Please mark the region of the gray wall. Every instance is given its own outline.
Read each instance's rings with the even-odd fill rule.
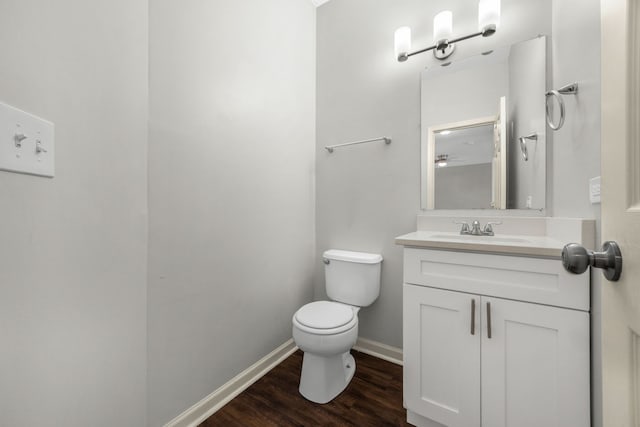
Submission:
[[[579,82],[579,95],[565,98],[567,118],[564,127],[552,135],[552,158],[548,167],[548,188],[552,187],[551,194],[547,193],[547,199],[552,203],[554,216],[595,218],[597,235],[596,247],[600,247],[600,205],[590,205],[587,179],[600,175],[601,106],[600,81],[600,0],[564,0],[554,2],[554,35],[552,43],[554,87],[559,87],[572,82]],[[601,286],[610,286],[609,282],[604,282],[600,273],[596,271],[592,276],[591,292],[592,348],[592,426],[597,427],[602,426],[601,365],[601,290]]]
[[[0,5],[0,100],[56,123],[56,177],[52,179],[0,172],[1,227],[0,238],[0,425],[13,427],[30,426],[145,426],[145,374],[147,191],[146,163],[147,149],[147,0],[59,0],[3,0]]]
[[[412,26],[415,48],[431,43],[431,17],[441,9],[448,8],[454,11],[454,32],[473,31],[476,27],[477,2],[469,0],[455,2],[408,0],[382,0],[374,2],[363,0],[334,0],[318,8],[317,199],[317,253],[331,247],[383,253],[384,258],[381,295],[378,302],[360,312],[360,336],[402,347],[402,250],[393,243],[394,237],[415,230],[415,215],[419,212],[420,104],[420,74],[424,67],[434,65],[434,60],[428,54],[413,57],[405,63],[396,63],[393,53],[393,31],[401,25]],[[492,46],[501,46],[551,32],[553,24],[553,84],[561,85],[578,79],[584,87],[578,99],[567,101],[567,124],[547,141],[551,148],[547,165],[547,214],[599,218],[599,206],[591,206],[588,199],[587,178],[599,174],[599,1],[562,0],[553,2],[553,19],[544,9],[552,3],[524,1],[503,2],[501,29],[492,38],[466,41],[458,46],[456,59],[474,55]],[[394,137],[392,145],[367,145],[337,151],[329,155],[321,148],[325,145],[379,135]],[[325,298],[322,264],[316,261],[315,298]]]
[[[225,2],[150,0],[150,88],[149,199],[150,211],[148,352],[149,425],[162,425],[225,383],[291,337],[291,316],[300,306],[312,299],[312,275],[315,246],[314,126],[315,110],[315,9],[308,0],[248,0]]]
[[[512,46],[509,57],[509,68],[508,127],[508,162],[507,207],[512,208],[525,209],[529,208],[538,209],[544,208],[546,202],[545,189],[547,141],[546,136],[547,128],[545,116],[545,94],[547,90],[546,67],[547,56],[546,51],[548,44],[546,38],[537,38]],[[526,140],[528,160],[523,161],[519,138],[536,133],[538,140]],[[528,197],[532,203],[527,207]]]
[[[422,94],[421,103],[421,124],[424,128],[483,118],[494,117],[500,112],[500,97],[505,96],[509,99],[509,71],[506,57],[500,58],[494,55],[486,56],[478,55],[465,61],[458,62],[447,67],[430,67],[422,73],[421,85],[420,90]],[[493,153],[493,143],[489,152]]]
[[[445,209],[468,209],[469,207],[490,209],[491,203],[491,197],[492,163],[486,163],[484,164],[478,164],[438,168],[435,169],[435,206]]]

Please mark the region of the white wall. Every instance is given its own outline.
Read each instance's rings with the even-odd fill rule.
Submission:
[[[182,412],[291,337],[291,316],[300,306],[312,299],[312,277],[315,246],[314,231],[315,8],[310,2],[298,0],[186,1],[150,0],[150,97],[149,190],[150,213],[148,350],[149,354],[149,426],[161,425]]]
[[[137,427],[145,425],[145,377],[147,186],[146,168],[147,144],[147,0],[59,0],[2,0],[0,10],[0,100],[56,123],[56,177],[52,179],[0,172],[0,341],[0,426],[34,426],[125,426]]]

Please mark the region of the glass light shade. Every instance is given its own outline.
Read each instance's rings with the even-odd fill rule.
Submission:
[[[450,39],[453,33],[452,24],[452,19],[453,19],[451,11],[443,11],[434,16],[433,33],[433,40],[436,45],[441,41]]]
[[[411,28],[404,26],[406,27],[401,27],[396,30],[394,35],[395,47],[395,56],[398,60],[401,56],[405,55],[411,51]]]
[[[497,29],[500,23],[500,0],[479,0],[478,7],[478,25],[479,31],[482,31],[488,27],[493,25]]]

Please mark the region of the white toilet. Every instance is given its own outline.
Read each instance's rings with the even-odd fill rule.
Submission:
[[[353,377],[355,370],[355,361],[349,350],[356,342],[358,334],[358,312],[360,308],[371,305],[379,296],[381,263],[383,259],[382,255],[338,250],[328,250],[323,255],[325,266],[325,283],[327,295],[334,301],[318,301],[304,305],[293,315],[293,338],[296,344],[304,353],[299,391],[308,400],[323,404],[329,402],[345,389]]]

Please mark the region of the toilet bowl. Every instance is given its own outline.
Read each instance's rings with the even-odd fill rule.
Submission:
[[[332,400],[346,388],[355,373],[355,361],[350,352],[358,337],[358,313],[360,308],[371,304],[379,294],[380,266],[382,259],[381,255],[332,250],[323,254],[325,264],[327,295],[335,301],[319,301],[306,304],[294,314],[292,332],[295,343],[304,353],[299,390],[305,398],[313,402],[323,404]]]
[[[293,316],[293,338],[299,348],[305,353],[302,367],[299,391],[307,399],[314,402],[323,404],[330,401],[347,387],[355,372],[355,361],[349,351],[355,344],[358,336],[358,320],[356,308],[336,302],[318,301],[304,306]]]

